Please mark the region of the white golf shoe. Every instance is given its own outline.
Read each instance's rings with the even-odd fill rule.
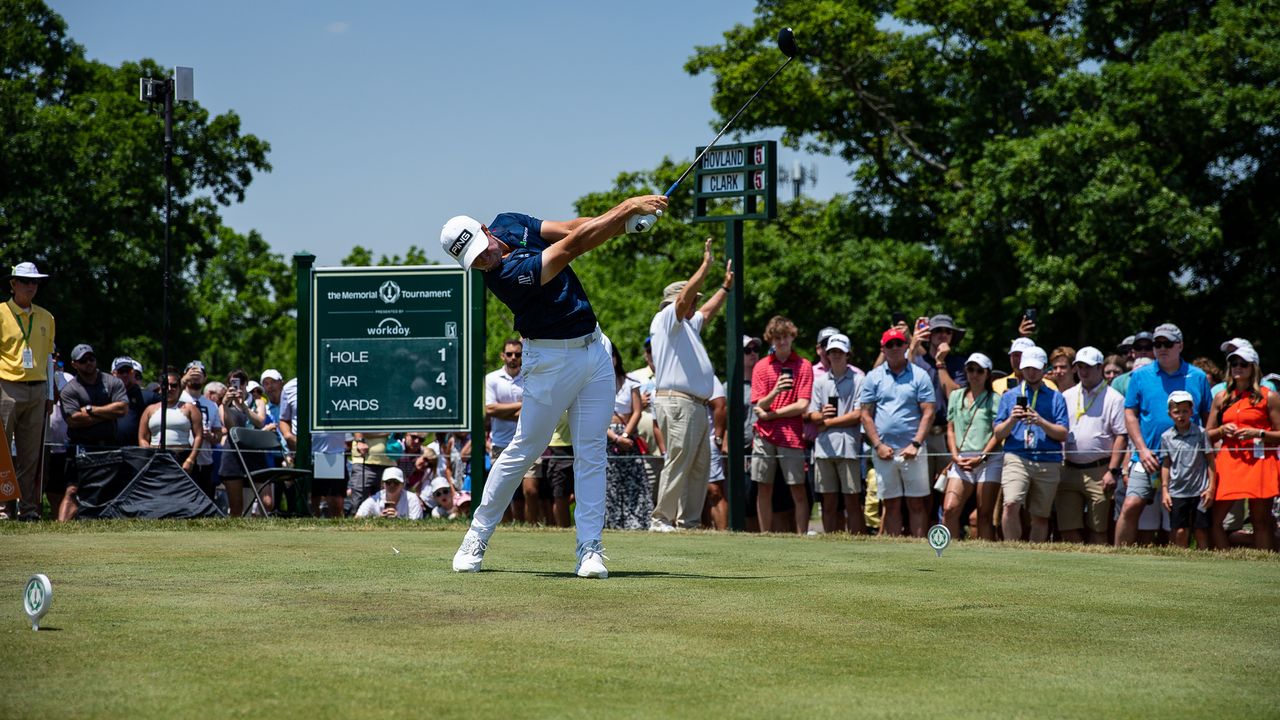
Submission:
[[[484,555],[487,548],[487,541],[481,537],[479,533],[469,529],[453,559],[452,567],[455,572],[476,572],[480,571]]]
[[[603,562],[608,559],[604,554],[604,549],[601,541],[597,539],[585,542],[579,545],[577,549],[578,562],[575,572],[578,577],[604,579],[608,577],[608,571]]]

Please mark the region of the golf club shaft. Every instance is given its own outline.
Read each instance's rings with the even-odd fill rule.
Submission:
[[[670,196],[689,173],[701,160],[740,115],[761,93],[770,83],[794,58],[790,57],[759,87],[751,97],[729,120],[715,137],[667,190],[665,195]]]

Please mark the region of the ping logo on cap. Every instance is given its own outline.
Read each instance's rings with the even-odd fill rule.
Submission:
[[[471,230],[463,229],[447,251],[456,258],[459,257],[473,236]]]

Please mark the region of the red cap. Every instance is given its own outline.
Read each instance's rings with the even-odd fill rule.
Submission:
[[[907,343],[906,335],[900,329],[892,328],[883,333],[881,337],[881,345],[882,347],[894,340],[900,340]]]

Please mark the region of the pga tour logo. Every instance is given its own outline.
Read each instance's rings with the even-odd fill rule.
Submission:
[[[464,229],[458,236],[449,248],[448,252],[456,258],[460,257],[461,253],[466,247],[473,235],[471,231]]]

